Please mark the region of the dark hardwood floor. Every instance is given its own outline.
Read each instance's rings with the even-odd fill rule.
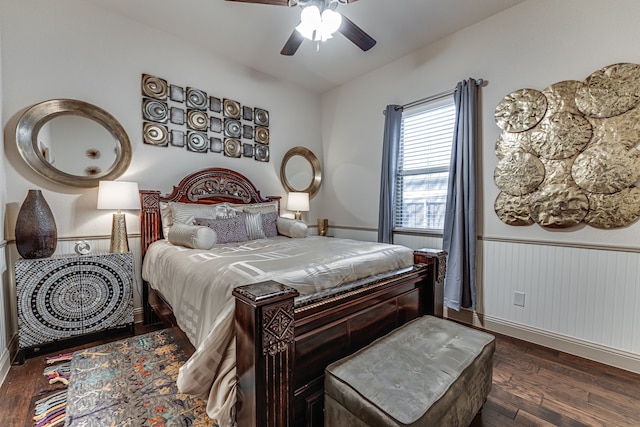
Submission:
[[[471,427],[546,426],[640,426],[640,375],[618,369],[508,337],[496,335],[497,348],[494,358],[493,387],[483,410],[472,423]],[[27,359],[24,365],[13,365],[0,390],[0,426],[31,427],[35,401],[59,386],[50,386],[42,374],[45,364],[43,355]],[[86,347],[127,336],[120,335],[81,346]],[[136,325],[136,334],[145,333],[158,328],[147,328]],[[77,347],[63,352],[82,348]]]
[[[496,339],[492,390],[481,412],[472,423],[471,427],[546,426],[605,426],[609,427],[640,426],[640,375],[509,337],[494,334]]]

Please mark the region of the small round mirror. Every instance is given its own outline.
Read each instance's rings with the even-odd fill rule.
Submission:
[[[316,156],[308,149],[304,147],[294,147],[285,154],[281,167],[280,174],[282,184],[288,192],[304,192],[309,193],[309,197],[313,198],[319,190],[321,183],[321,169],[320,164]]]
[[[59,183],[73,186],[88,187],[97,186],[100,180],[113,180],[123,174],[131,162],[131,146],[126,132],[115,118],[100,108],[82,101],[66,99],[56,99],[37,104],[26,110],[19,120],[16,129],[16,139],[21,156],[34,171],[47,178]]]

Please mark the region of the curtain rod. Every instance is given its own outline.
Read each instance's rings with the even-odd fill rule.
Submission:
[[[406,108],[417,106],[422,104],[440,99],[444,97],[452,95],[454,93],[455,89],[443,92],[427,97],[405,104],[400,106],[400,108]],[[484,84],[485,80],[481,78],[476,81],[476,86],[480,86]]]

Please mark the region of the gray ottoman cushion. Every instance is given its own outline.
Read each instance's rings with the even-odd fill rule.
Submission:
[[[409,323],[353,354],[328,366],[325,373],[325,425],[334,427],[345,426],[467,426],[482,406],[491,388],[492,360],[496,342],[492,335],[445,320],[430,316],[424,316]]]

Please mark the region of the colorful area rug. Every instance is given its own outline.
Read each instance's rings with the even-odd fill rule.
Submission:
[[[37,402],[34,420],[36,427],[73,426],[79,427],[108,426],[142,426],[161,427],[178,426],[217,427],[216,423],[207,416],[205,402],[197,397],[179,392],[176,385],[178,370],[187,359],[169,330],[163,330],[94,347],[58,357],[55,362],[71,360],[46,369],[44,374],[48,376],[51,382],[68,383],[68,389],[57,392]]]

